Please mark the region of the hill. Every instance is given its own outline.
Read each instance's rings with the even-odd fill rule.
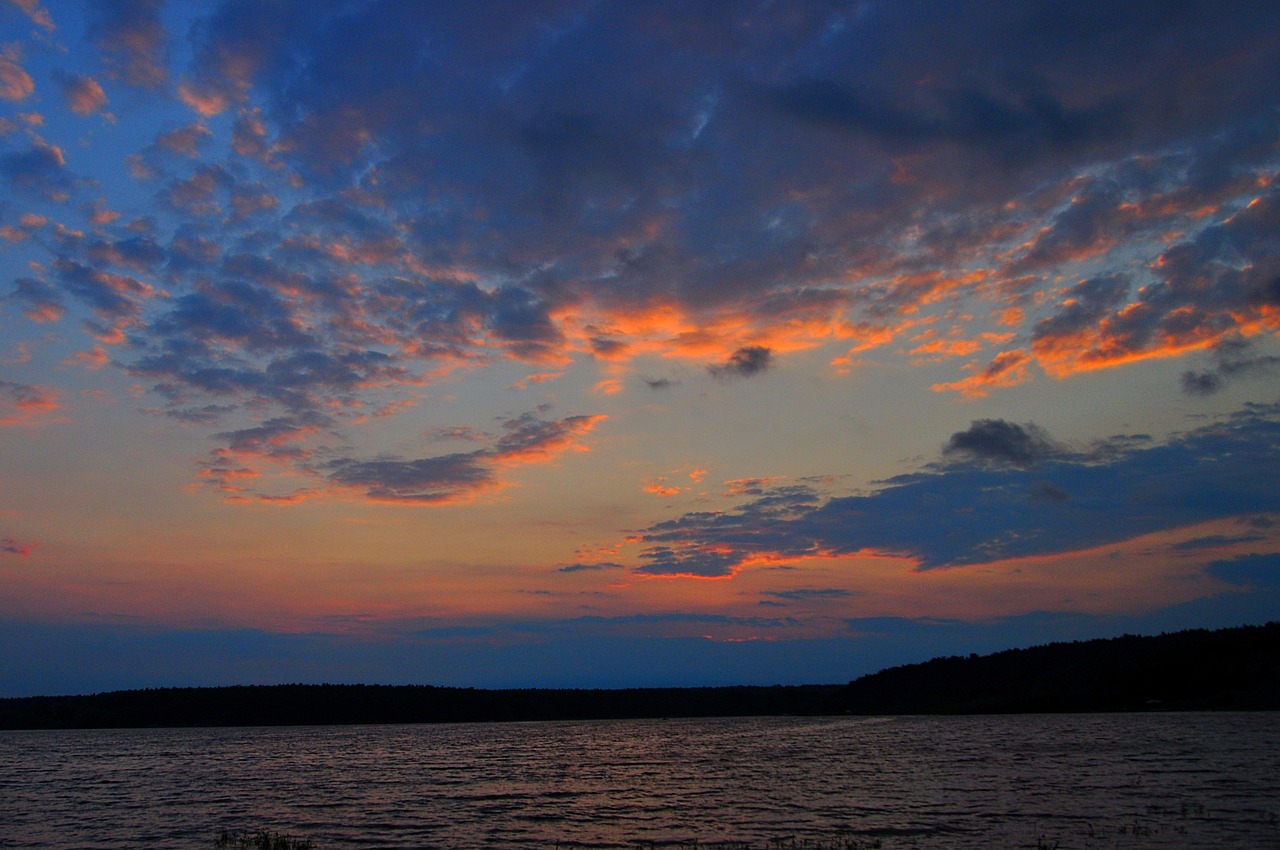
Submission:
[[[629,689],[607,690],[537,689],[490,690],[423,686],[351,685],[292,685],[146,689],[77,696],[54,696],[0,699],[0,729],[353,724],[778,715],[1065,712],[1153,710],[1280,710],[1280,623],[1212,631],[1196,630],[1146,637],[1135,636],[1048,645],[981,656],[951,657],[884,670],[843,685]]]
[[[899,714],[932,713],[957,714],[1164,710],[1280,710],[1280,621],[1263,625],[1216,630],[1191,630],[1153,636],[1133,636],[1054,644],[981,656],[951,657],[888,669],[851,682],[842,697],[842,709],[857,714]]]

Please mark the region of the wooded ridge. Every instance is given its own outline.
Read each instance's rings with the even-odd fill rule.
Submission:
[[[889,669],[843,684],[822,685],[609,689],[485,689],[407,685],[300,684],[130,690],[80,696],[49,696],[0,699],[0,728],[20,729],[362,724],[782,715],[1023,713],[1158,710],[1280,710],[1280,622],[1267,625],[1059,643],[980,656],[953,656]]]

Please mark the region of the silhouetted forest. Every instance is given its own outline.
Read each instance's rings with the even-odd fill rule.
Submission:
[[[292,685],[130,690],[91,695],[0,699],[0,728],[82,728],[357,724],[780,715],[1017,713],[1158,710],[1280,710],[1280,622],[1267,625],[1051,644],[982,656],[950,657],[885,670],[842,685],[616,689],[612,690],[534,689],[491,690],[426,686],[345,685]]]

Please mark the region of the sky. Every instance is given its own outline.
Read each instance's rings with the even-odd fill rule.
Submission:
[[[0,696],[240,683],[372,682],[497,687],[595,687],[842,682],[893,664],[1056,641],[1268,622],[1280,613],[1280,11],[1276,2],[668,2],[588,0],[428,3],[411,0],[0,0]]]

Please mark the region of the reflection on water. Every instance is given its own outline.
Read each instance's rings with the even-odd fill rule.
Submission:
[[[265,828],[312,838],[319,850],[351,848],[489,848],[620,847],[681,842],[744,842],[763,848],[784,838],[881,840],[886,850],[905,848],[1130,848],[1280,848],[1280,715],[1261,713],[902,718],[788,718],[293,728],[0,732],[0,848],[210,848],[219,829]]]

